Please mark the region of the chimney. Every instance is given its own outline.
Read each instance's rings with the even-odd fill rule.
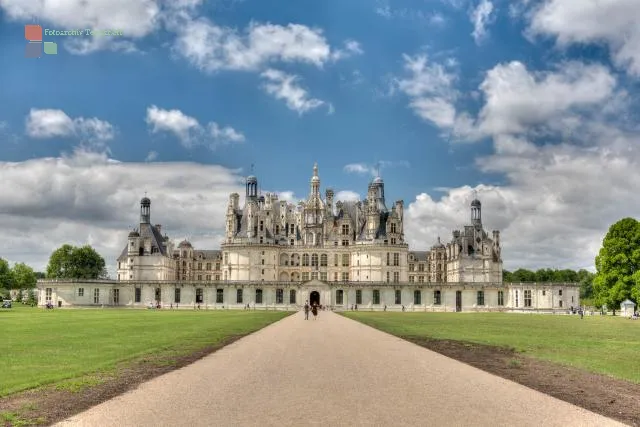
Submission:
[[[159,234],[161,235],[161,227],[163,227],[159,224],[156,224],[155,227]]]

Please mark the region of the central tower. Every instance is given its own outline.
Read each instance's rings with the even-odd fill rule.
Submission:
[[[320,179],[318,175],[318,167],[316,162],[313,168],[313,175],[310,181],[310,193],[304,208],[304,237],[306,245],[320,245],[322,238],[325,208],[320,193]]]

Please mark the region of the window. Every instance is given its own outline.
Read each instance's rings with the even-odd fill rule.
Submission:
[[[414,293],[414,305],[420,305],[421,303],[421,291],[419,290],[415,290]]]
[[[337,267],[339,264],[339,256],[340,255],[336,254],[334,256],[334,265]]]
[[[228,253],[224,253],[224,264],[228,264]]]
[[[211,275],[206,275],[206,280],[209,281],[211,280]]]
[[[243,303],[243,289],[237,289],[236,296],[236,302],[239,304]]]
[[[434,293],[434,305],[441,305],[441,291],[439,290],[435,290]]]
[[[317,280],[318,278],[318,272],[314,271],[312,272],[311,273],[311,279],[313,280]]]
[[[395,290],[395,304],[400,305],[398,304],[402,304],[401,299],[401,290]]]
[[[313,253],[311,257],[311,266],[313,266],[317,267],[318,265],[318,254]]]
[[[415,264],[411,263],[410,265],[409,263],[409,271],[411,272],[415,271]]]
[[[200,261],[197,265],[197,269],[200,270],[202,270],[202,264]]]
[[[174,293],[174,302],[177,304],[181,302],[181,289],[179,288],[175,288]]]
[[[320,259],[320,266],[322,266],[326,267],[327,265],[327,254],[321,254]]]
[[[259,241],[260,244],[263,244],[264,242],[264,240],[262,236],[260,236]]]
[[[387,283],[390,282],[390,272],[386,272],[386,281]]]
[[[204,296],[203,289],[201,288],[197,288],[196,291],[196,303],[199,304],[203,303],[204,301]]]
[[[260,221],[259,225],[259,229],[260,231],[264,231],[264,222],[262,221]]]
[[[137,287],[135,289],[135,301],[136,303],[140,303],[141,301],[141,288]]]
[[[280,234],[280,230],[279,225],[276,225],[275,228],[275,234]]]
[[[296,304],[296,290],[292,289],[289,294],[289,303],[292,304]]]
[[[498,305],[500,306],[504,306],[504,291],[498,291]]]
[[[302,281],[309,281],[309,272],[303,272],[302,275]]]
[[[342,246],[349,246],[349,240],[342,240]]]
[[[342,254],[342,266],[344,267],[348,267],[350,263],[349,262],[349,254]]]
[[[531,290],[524,290],[524,306],[527,307],[531,307],[532,305],[532,295]]]
[[[334,272],[334,281],[338,281],[338,273],[336,272]]]
[[[224,290],[222,289],[216,289],[216,303],[224,303]]]
[[[398,283],[399,281],[399,272],[394,272],[393,275],[393,281],[394,283]]]
[[[356,290],[356,304],[362,304],[362,290]]]
[[[342,275],[342,281],[347,282],[349,281],[349,273],[347,272],[343,272]]]
[[[78,291],[78,295],[79,297],[83,297],[84,295],[84,288],[79,288]]]
[[[424,283],[425,276],[422,276],[422,275],[417,278],[419,279],[418,282],[420,283]]]
[[[390,232],[392,233],[396,233],[396,223],[394,222],[392,222],[390,226]]]
[[[420,272],[424,272],[424,267],[426,266],[422,263],[419,263],[418,266],[418,271]]]
[[[546,290],[543,290],[542,292],[542,296],[546,296]]]
[[[158,301],[158,303],[161,299],[161,290],[160,288],[156,288],[155,291],[155,301]]]
[[[559,291],[559,296],[562,296],[563,292],[561,288]]]
[[[309,255],[307,254],[303,254],[302,257],[302,266],[309,266]]]
[[[343,303],[343,290],[336,290],[336,304],[338,305],[342,305]]]
[[[373,291],[373,304],[379,305],[380,303],[380,291],[376,289],[374,290]]]
[[[261,259],[261,265],[264,265],[265,264],[264,259]]]
[[[293,234],[294,232],[294,226],[295,226],[294,224],[290,224],[290,233]]]
[[[395,266],[399,266],[399,253],[394,253],[393,256],[393,265]]]
[[[294,244],[294,239],[291,239],[290,241],[290,245],[293,246]]]
[[[113,303],[114,305],[118,305],[119,303],[119,289],[113,289]]]
[[[202,281],[202,277],[204,277],[202,275],[198,275],[198,281]]]
[[[515,290],[515,307],[518,307],[519,305],[519,297],[518,290]]]
[[[409,276],[409,281],[410,283],[414,283],[415,281],[415,276]]]
[[[215,266],[215,270],[220,270],[220,263],[218,262],[216,262]]]
[[[391,241],[391,245],[395,245],[396,243],[396,238],[391,238],[390,241]]]
[[[349,235],[349,225],[347,224],[343,224],[341,228],[342,232],[342,235],[347,236]]]
[[[563,302],[561,299],[559,302],[559,307],[562,308],[563,306]]]
[[[478,306],[482,306],[485,305],[484,300],[484,291],[477,291],[477,304]]]
[[[283,289],[276,289],[276,304],[283,304]]]
[[[100,299],[100,289],[96,289],[98,288],[94,289],[94,304],[98,304]]]
[[[389,266],[390,264],[390,253],[386,253],[386,265]]]
[[[207,263],[206,266],[206,270],[211,270],[211,265],[212,265],[211,263]]]
[[[219,281],[220,280],[220,276],[221,275],[217,274],[214,276],[214,280],[216,281]]]
[[[258,304],[262,304],[263,302],[263,293],[262,289],[256,289],[255,294],[255,303]]]
[[[46,288],[46,298],[45,296],[46,301],[51,301],[52,299],[52,288]]]

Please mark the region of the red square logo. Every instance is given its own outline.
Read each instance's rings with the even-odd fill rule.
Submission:
[[[33,42],[37,41],[40,42],[42,41],[42,28],[40,25],[32,24],[30,25],[25,25],[25,36],[26,40]]]

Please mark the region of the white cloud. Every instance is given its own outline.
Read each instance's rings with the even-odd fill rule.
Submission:
[[[79,2],[75,0],[42,0],[36,1],[14,0],[0,0],[0,7],[10,19],[22,22],[30,22],[34,17],[51,29],[85,29],[100,30],[115,29],[123,31],[123,36],[115,37],[97,37],[87,36],[68,38],[62,41],[71,53],[84,54],[103,49],[122,50],[130,51],[134,49],[132,41],[146,36],[159,28],[160,22],[161,9],[158,0],[99,0],[87,2]]]
[[[80,117],[73,119],[67,115],[64,111],[57,109],[31,109],[26,119],[26,131],[27,135],[33,138],[76,137],[80,138],[88,142],[101,143],[113,139],[116,131],[113,125],[108,122],[95,118],[86,118]]]
[[[529,30],[531,34],[545,35],[555,37],[560,47],[565,47],[571,44],[605,43],[609,47],[613,59],[617,65],[626,69],[631,75],[640,76],[640,3],[636,0],[580,1],[550,0],[544,0],[532,10]]]
[[[294,75],[290,75],[278,70],[273,69],[269,69],[260,74],[267,81],[263,84],[263,88],[267,93],[280,100],[284,100],[288,108],[296,112],[301,115],[317,108],[325,104],[325,102],[319,99],[309,97],[307,91],[298,85],[299,77]]]
[[[145,162],[152,162],[157,159],[158,155],[159,154],[155,151],[150,151],[147,155],[145,159]]]
[[[392,8],[389,3],[390,2],[382,1],[377,4],[374,10],[375,13],[380,16],[387,19],[399,19],[407,21],[412,21],[421,24],[427,23],[436,26],[440,26],[446,23],[446,18],[440,12],[424,12],[418,9],[400,8]]]
[[[487,0],[481,0],[471,14],[471,20],[474,26],[474,29],[472,35],[476,43],[479,44],[487,35],[487,31],[486,27],[492,22],[492,17],[491,15],[494,9],[492,1]]]
[[[183,17],[170,22],[169,26],[178,35],[173,49],[175,54],[184,57],[197,68],[205,72],[213,72],[224,69],[233,70],[258,71],[277,61],[289,63],[298,62],[321,67],[330,60],[355,54],[361,52],[359,44],[352,40],[345,42],[345,48],[341,50],[332,50],[320,29],[298,24],[289,24],[285,26],[270,24],[251,23],[245,31],[241,33],[235,30],[219,26],[205,18]]]
[[[215,122],[209,122],[206,126],[202,126],[196,119],[185,114],[181,111],[176,109],[170,110],[161,109],[154,105],[147,108],[146,122],[149,126],[152,133],[168,132],[174,134],[181,142],[185,147],[189,148],[199,144],[207,144],[213,149],[222,144],[239,143],[245,141],[245,136],[231,127],[222,127]]]
[[[381,170],[389,168],[395,168],[399,167],[406,168],[410,167],[409,161],[402,160],[400,161],[381,161],[376,164],[371,165],[364,163],[354,163],[345,165],[343,169],[345,173],[352,173],[364,175],[378,176],[381,172]]]
[[[405,70],[409,73],[408,77],[395,80],[395,84],[399,90],[408,96],[410,100],[410,106],[416,115],[433,123],[440,128],[448,128],[454,125],[456,114],[455,101],[458,95],[453,86],[457,76],[445,66],[437,63],[429,64],[426,55],[419,55],[413,56],[403,55]]]
[[[335,202],[336,201],[357,201],[361,199],[359,194],[356,192],[348,190],[343,190],[337,192],[334,197]]]
[[[348,40],[344,42],[344,48],[335,50],[332,54],[332,59],[335,61],[357,55],[360,55],[364,53],[361,47],[360,43],[354,40]]]
[[[0,177],[3,183],[14,191],[0,192],[0,227],[4,236],[0,245],[0,253],[12,262],[23,261],[42,271],[52,250],[65,243],[83,244],[91,240],[99,252],[106,258],[109,267],[113,269],[116,258],[126,243],[127,230],[139,223],[139,199],[147,192],[152,201],[152,222],[161,224],[170,237],[177,239],[190,234],[199,240],[209,242],[203,248],[218,248],[224,228],[224,216],[229,194],[236,191],[242,194],[242,179],[237,172],[220,166],[191,163],[126,163],[114,161],[103,154],[78,150],[69,156],[58,158],[42,158],[16,163],[0,162]]]

